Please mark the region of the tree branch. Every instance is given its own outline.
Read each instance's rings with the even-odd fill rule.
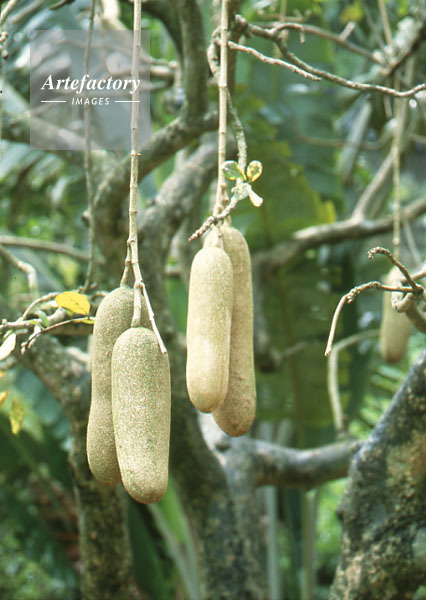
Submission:
[[[207,85],[208,67],[205,46],[205,36],[202,16],[199,4],[194,0],[176,0],[177,10],[181,27],[182,37],[183,81],[185,93],[185,100],[183,108],[183,114],[185,119],[201,117],[207,110]]]
[[[360,448],[361,443],[353,440],[332,444],[311,450],[301,450],[289,448],[283,448],[269,443],[255,440],[255,455],[257,476],[256,481],[256,486],[267,485],[276,485],[288,487],[300,487],[306,489],[315,487],[332,480],[346,476],[352,455]]]
[[[21,247],[29,248],[35,250],[43,251],[66,255],[80,262],[86,263],[88,261],[88,257],[87,253],[63,244],[30,238],[8,235],[0,235],[0,244],[4,246]]]
[[[260,273],[271,274],[278,268],[287,264],[308,249],[317,247],[323,244],[335,244],[348,239],[363,239],[379,233],[383,233],[392,230],[393,224],[392,216],[374,220],[361,220],[350,218],[344,221],[323,225],[312,226],[295,232],[288,240],[277,245],[270,249],[257,252],[252,259]],[[426,212],[426,197],[415,200],[402,209],[402,218],[411,221],[417,218]]]

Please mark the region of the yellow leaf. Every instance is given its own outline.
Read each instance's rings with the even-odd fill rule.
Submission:
[[[13,398],[10,411],[9,417],[11,425],[12,434],[17,435],[22,428],[24,417],[24,410],[22,405],[17,398]]]
[[[257,180],[260,176],[262,172],[263,168],[262,163],[259,161],[255,160],[250,162],[247,168],[247,175],[248,181],[252,183],[253,182]]]
[[[6,337],[0,347],[0,360],[3,360],[9,356],[14,349],[16,344],[16,334],[11,332],[8,336],[6,333]]]
[[[65,292],[58,295],[55,299],[58,306],[77,314],[87,315],[90,310],[90,304],[87,299],[85,295],[74,292]]]
[[[8,396],[8,391],[4,391],[0,392],[0,409],[3,406]]]
[[[0,369],[0,378],[2,378],[6,373],[6,372]]]

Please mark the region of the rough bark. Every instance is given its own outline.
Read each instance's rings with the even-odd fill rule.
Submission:
[[[331,600],[407,600],[412,598],[419,586],[426,584],[426,350],[421,355],[412,367],[399,391],[367,441],[355,456],[351,465],[348,484],[339,511],[343,524],[341,556],[330,596]]]

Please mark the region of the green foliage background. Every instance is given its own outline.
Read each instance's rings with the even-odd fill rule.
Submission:
[[[261,160],[264,172],[253,188],[265,201],[258,210],[245,200],[236,211],[232,222],[245,234],[253,254],[274,248],[301,229],[346,218],[359,194],[373,176],[389,145],[360,151],[350,179],[344,181],[338,162],[352,123],[367,101],[373,104],[366,139],[372,143],[385,139],[387,122],[385,100],[351,92],[328,83],[310,83],[283,69],[265,65],[243,54],[238,59],[236,104],[249,144],[249,160]],[[67,459],[71,433],[64,413],[39,381],[17,367],[0,380],[0,389],[10,393],[0,413],[0,595],[4,600],[77,599],[79,570],[76,521]],[[282,359],[276,371],[260,365],[257,373],[258,419],[252,435],[296,447],[311,447],[334,440],[323,353],[333,311],[341,295],[358,283],[381,278],[389,268],[385,260],[367,261],[366,250],[377,243],[389,247],[392,241],[388,235],[365,241],[353,241],[306,251],[262,283],[262,304],[271,347]],[[4,142],[0,168],[0,233],[63,243],[87,250],[87,229],[82,216],[87,207],[84,174],[80,166],[22,144]],[[195,542],[172,482],[164,499],[156,507],[148,508],[131,503],[129,516],[137,575],[153,599],[199,597]],[[352,433],[365,438],[390,399],[423,341],[418,334],[411,339],[408,356],[396,367],[383,366],[374,341],[341,352],[339,382]],[[274,490],[275,508],[272,512],[263,496],[265,519],[277,524],[278,538],[266,542],[268,558],[275,559],[276,572],[269,577],[279,581],[288,599],[299,599],[303,568],[303,494],[292,490]],[[77,29],[87,27],[86,3],[78,1],[57,11],[50,11],[48,1],[11,27],[6,79],[17,92],[4,95],[8,111],[17,115],[27,107],[29,34],[33,29]],[[380,26],[376,5],[363,2],[307,0],[287,3],[287,12],[310,15],[308,22],[338,33],[350,19],[356,21],[353,39],[365,48],[375,48],[366,13]],[[344,486],[340,481],[321,488],[317,499],[316,598],[326,598],[338,555],[339,527],[334,511]],[[347,52],[327,40],[312,35],[304,43],[292,32],[288,47],[304,60],[333,73],[352,77],[369,69],[364,58]],[[36,267],[41,293],[77,288],[84,279],[84,266],[68,257],[21,248],[13,253]],[[0,277],[0,311],[3,318],[14,318],[29,304],[25,277],[3,262]],[[338,331],[339,338],[380,325],[380,295],[370,293],[345,310]],[[404,158],[401,185],[404,203],[426,192],[423,174],[424,146],[413,144]],[[167,281],[168,296],[178,329],[185,333],[187,294],[184,283],[172,277]],[[145,24],[151,33],[151,55],[167,59],[176,59],[173,44],[157,21],[144,14]],[[251,22],[264,22],[279,10],[279,2],[243,2],[243,15]],[[167,91],[152,98],[152,119],[155,130],[171,120]],[[145,180],[142,187],[143,203],[153,197],[174,165],[170,161]],[[17,397],[26,414],[20,435],[12,435],[8,418],[12,399]],[[408,15],[411,3],[389,0],[386,5],[393,30]],[[257,50],[272,56],[272,45],[265,41],[249,40]],[[122,2],[123,24],[131,26],[131,6]],[[206,28],[211,27],[211,2],[203,1]],[[423,228],[412,230],[421,251]],[[391,193],[385,194],[383,213],[391,210]],[[78,347],[85,351],[87,340],[77,339]],[[409,121],[418,118],[413,110]],[[423,134],[424,123],[416,129]]]

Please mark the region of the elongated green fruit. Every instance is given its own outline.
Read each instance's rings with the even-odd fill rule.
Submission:
[[[383,292],[382,314],[382,318],[380,330],[380,338],[379,342],[381,355],[384,360],[389,363],[395,363],[401,360],[405,354],[412,327],[411,323],[407,316],[403,313],[398,313],[392,306],[391,300],[393,296],[391,292]],[[387,276],[386,284],[395,286],[398,284],[399,269],[394,267]],[[403,295],[401,292],[401,300]]]
[[[143,503],[151,503],[159,501],[167,489],[171,407],[170,373],[168,355],[160,352],[159,346],[153,331],[144,327],[133,327],[124,332],[115,343],[112,358],[112,406],[117,455],[123,484],[127,492],[137,501]]]
[[[221,429],[231,436],[239,436],[247,433],[255,417],[256,409],[256,394],[253,343],[253,300],[251,263],[249,250],[243,235],[237,229],[224,225],[221,230],[223,248],[231,259],[234,280],[229,372],[228,391],[223,404],[213,412],[214,418]],[[217,231],[212,231],[206,239],[205,245],[218,244]]]
[[[114,485],[121,481],[116,453],[111,408],[111,358],[114,344],[121,333],[130,327],[133,313],[133,289],[123,286],[112,291],[101,302],[97,312],[93,333],[91,365],[92,383],[91,403],[87,434],[87,453],[89,465],[92,473],[97,481],[105,485]],[[146,309],[143,314],[144,324],[149,322]]]
[[[227,393],[228,381],[233,285],[233,278],[231,261],[223,249],[213,248],[202,248],[194,258],[191,269],[189,290],[187,326],[187,357],[186,376],[188,393],[191,401],[197,409],[203,412],[211,412],[222,404]]]

